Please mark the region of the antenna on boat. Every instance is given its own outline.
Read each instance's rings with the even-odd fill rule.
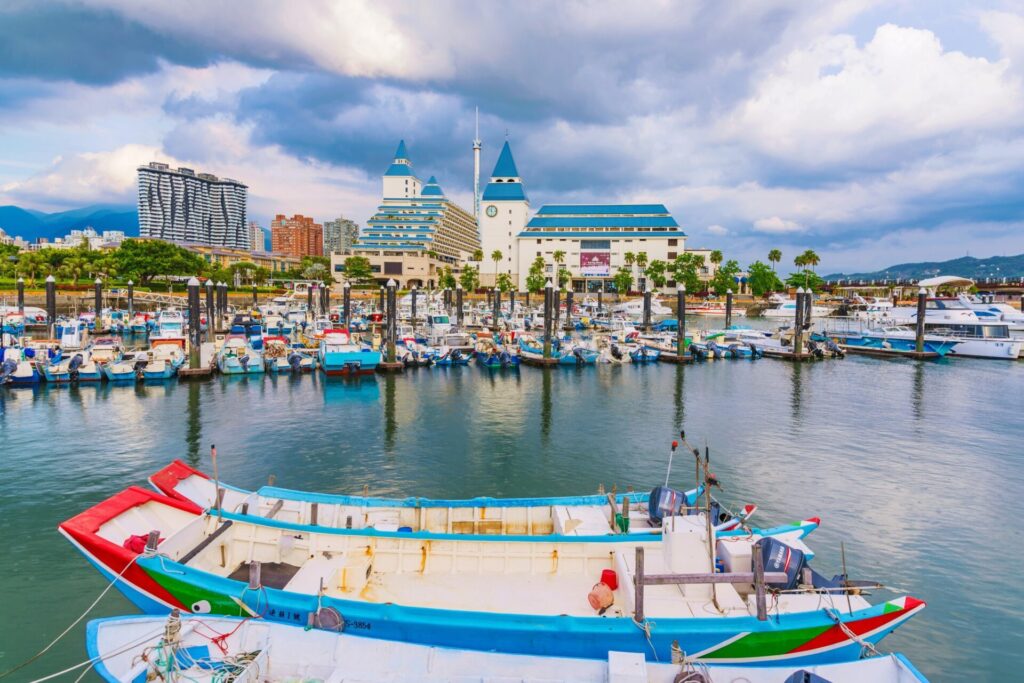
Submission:
[[[845,542],[841,540],[841,560],[842,566],[844,591],[846,595],[848,606],[848,613],[852,615],[852,607],[850,595],[850,590],[849,577],[847,571],[845,552]]]
[[[673,459],[674,454],[678,446],[678,441],[673,441],[671,445],[670,454],[667,470],[666,472],[665,487],[668,488]]]
[[[222,504],[219,484],[219,480],[216,445],[211,444],[211,454],[212,466],[215,488],[213,504],[217,507],[218,517],[218,523],[221,523]]]

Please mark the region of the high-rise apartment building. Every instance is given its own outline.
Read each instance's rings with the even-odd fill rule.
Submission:
[[[327,221],[323,224],[324,236],[324,254],[341,253],[353,247],[356,243],[358,237],[359,227],[353,220],[340,217],[332,221]]]
[[[267,252],[265,240],[265,230],[255,221],[248,222],[249,242],[248,250],[254,252]]]
[[[323,235],[323,226],[314,222],[313,218],[297,214],[289,218],[282,214],[278,214],[271,223],[272,237],[272,251],[300,258],[304,256],[322,256],[324,252]]]
[[[246,249],[250,248],[250,236],[246,220],[247,186],[238,181],[192,170],[184,167],[173,170],[165,163],[152,162],[147,165],[138,167],[138,205],[140,236],[178,242]]]

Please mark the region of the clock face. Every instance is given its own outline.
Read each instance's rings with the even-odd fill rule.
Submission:
[[[497,213],[497,207],[493,205],[491,205],[486,208],[486,212],[487,216],[491,217],[495,217]]]

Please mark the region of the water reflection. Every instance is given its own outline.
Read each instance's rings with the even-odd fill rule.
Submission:
[[[550,435],[552,418],[552,372],[546,369],[542,371],[541,400],[541,428],[542,442],[547,446]]]
[[[685,377],[684,364],[680,363],[675,366],[674,391],[674,414],[677,430],[683,429],[685,416],[684,399],[684,379]]]
[[[186,438],[188,462],[194,466],[199,465],[201,435],[200,394],[203,385],[199,382],[191,381],[187,383],[186,422]]]
[[[803,389],[802,382],[803,362],[793,362],[789,364],[791,369],[790,378],[791,376],[791,415],[795,426],[798,426],[801,412],[801,397]]]
[[[396,375],[389,373],[383,377],[384,389],[384,437],[385,451],[390,454],[394,453],[395,437],[397,432],[396,403]]]
[[[919,360],[914,362],[912,389],[911,400],[913,412],[915,419],[919,421],[924,418],[924,408],[923,404],[924,398],[924,366],[926,361]]]

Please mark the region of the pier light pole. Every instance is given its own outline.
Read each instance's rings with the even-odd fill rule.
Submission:
[[[45,285],[45,297],[48,323],[50,327],[50,337],[53,337],[55,329],[54,327],[56,318],[56,302],[55,279],[52,274],[46,278]]]
[[[102,320],[101,321],[102,301],[102,281],[98,276],[94,281],[94,299],[95,321],[94,329],[97,334],[100,332]]]
[[[917,314],[915,336],[916,345],[915,346],[917,353],[923,353],[924,349],[924,342],[926,313],[927,291],[924,287],[920,287],[918,291],[917,300]]]
[[[194,369],[200,368],[200,354],[201,336],[199,320],[200,316],[200,283],[194,275],[187,284],[189,315],[189,368]]]
[[[206,284],[206,304],[207,326],[207,341],[213,342],[215,311],[214,286],[212,279],[207,279]]]
[[[557,330],[559,325],[560,317],[560,289],[553,286],[551,300],[550,304],[552,311],[554,322],[553,330]]]
[[[411,324],[413,332],[415,333],[416,326],[418,290],[415,284],[410,288],[411,304]]]
[[[725,324],[725,328],[728,329],[731,327],[733,304],[733,293],[731,289],[728,289],[726,295]]]
[[[392,279],[388,280],[387,287],[387,361],[390,365],[396,362],[396,350],[395,346],[397,331],[396,282]]]
[[[685,352],[685,320],[686,310],[685,297],[686,291],[684,282],[679,282],[677,286],[677,355],[681,360]]]
[[[350,308],[351,302],[351,287],[350,282],[346,280],[343,286],[343,328],[348,330],[350,326],[351,316]]]
[[[24,287],[24,279],[20,276],[17,280],[17,303],[19,314],[24,315],[25,302]]]
[[[551,357],[552,309],[555,296],[553,289],[552,281],[548,279],[545,285],[544,312],[544,337],[543,354],[546,359]]]
[[[461,332],[462,331],[463,323],[463,288],[461,283],[457,283],[456,290],[456,316],[457,326]]]
[[[804,291],[802,287],[798,287],[796,293],[796,303],[794,325],[793,349],[796,358],[799,359],[802,354],[803,346],[802,340],[803,314],[803,303]]]

